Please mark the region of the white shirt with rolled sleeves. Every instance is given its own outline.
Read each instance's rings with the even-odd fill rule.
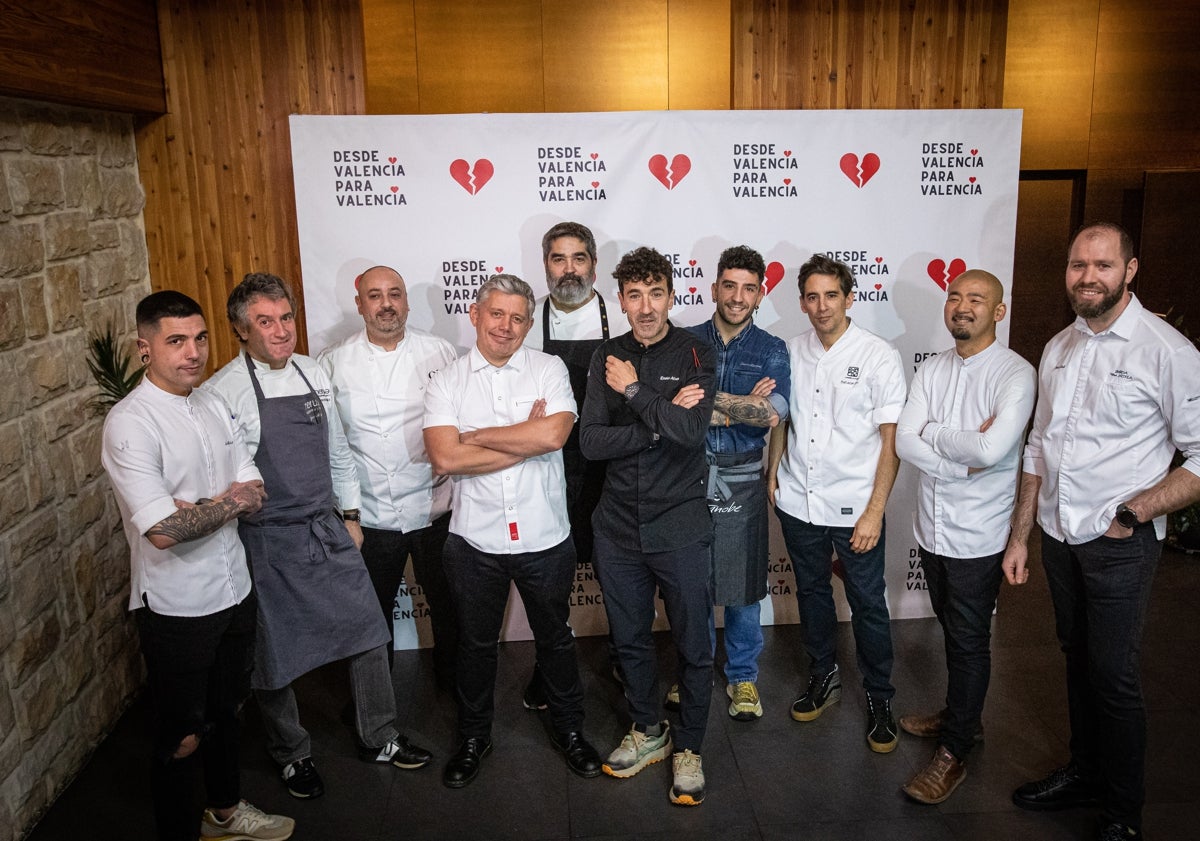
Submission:
[[[1023,438],[1036,397],[1036,370],[1018,354],[996,341],[984,350],[964,359],[952,348],[924,361],[916,372],[898,422],[896,444],[898,456],[919,469],[918,505],[914,515],[914,536],[927,552],[951,558],[978,558],[1002,552],[1006,546],[1017,486]],[[987,419],[995,418],[986,432],[978,431]],[[970,476],[969,468],[984,468]]]
[[[906,385],[899,353],[888,341],[852,323],[827,352],[814,330],[806,332],[787,341],[792,378],[787,445],[777,472],[776,506],[793,517],[815,525],[853,527],[864,512],[872,493],[882,445],[879,426],[897,421],[905,401]]]
[[[365,329],[324,350],[316,359],[329,376],[336,404],[356,465],[361,494],[362,526],[406,533],[426,527],[450,509],[451,483],[447,478],[435,480],[423,440],[424,399],[432,372],[452,363],[459,355],[449,341],[409,328],[394,350],[388,351],[369,342]]]
[[[1200,354],[1188,339],[1143,306],[1134,295],[1124,311],[1106,330],[1096,335],[1081,317],[1054,337],[1045,347],[1039,369],[1039,395],[1032,429],[1024,456],[1024,472],[1039,476],[1038,524],[1053,538],[1076,546],[1106,533],[1118,506],[1164,478],[1177,448],[1187,458],[1182,468],[1200,476]],[[1153,521],[1159,539],[1165,538],[1166,516]]]
[[[452,514],[449,529],[483,553],[504,554],[549,550],[570,535],[565,499],[565,479],[561,449],[522,461],[511,467],[479,476],[453,476]],[[527,419],[536,399],[546,399],[545,416],[566,412],[577,418],[577,409],[565,365],[559,358],[522,347],[500,369],[488,363],[475,346],[466,354],[434,374],[426,394],[424,428],[451,426],[462,432],[514,424]]]
[[[312,358],[294,353],[282,369],[273,369],[267,364],[252,360],[258,381],[266,399],[307,394],[310,389],[292,363],[297,364],[321,401],[327,417],[330,463],[334,496],[340,509],[360,509],[361,496],[356,468],[333,397],[332,388],[327,374]],[[221,396],[227,403],[252,455],[257,452],[261,432],[257,401],[243,354],[239,353],[200,387]]]
[[[131,557],[130,610],[147,605],[153,612],[171,616],[194,617],[211,615],[241,602],[251,591],[251,578],[235,519],[209,535],[157,550],[144,535],[149,529],[176,512],[175,498],[190,502],[223,494],[232,483],[262,480],[222,398],[195,389],[188,397],[173,395],[145,379],[109,412],[104,424],[101,460],[115,492]]]

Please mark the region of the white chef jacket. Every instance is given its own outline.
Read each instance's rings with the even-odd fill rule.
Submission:
[[[369,342],[365,329],[324,350],[316,359],[329,376],[336,404],[355,463],[360,484],[362,526],[408,533],[425,527],[450,509],[451,483],[445,477],[435,481],[424,445],[422,427],[425,393],[432,372],[453,362],[458,354],[447,340],[407,328],[403,338],[391,352]]]
[[[560,449],[522,461],[511,467],[482,476],[454,476],[450,530],[481,551],[496,554],[520,553],[550,549],[569,537],[570,529],[565,499],[565,476]],[[513,424],[526,420],[536,399],[546,399],[545,416],[566,412],[577,418],[576,405],[565,364],[557,357],[522,347],[500,368],[494,367],[474,347],[452,364],[434,373],[426,393],[424,428],[451,426],[462,432]]]
[[[235,519],[209,535],[159,550],[144,535],[150,528],[176,512],[175,498],[190,502],[223,494],[234,481],[244,482],[262,479],[224,402],[216,395],[194,389],[186,398],[169,393],[146,379],[108,412],[103,431],[101,460],[113,487],[130,549],[131,571],[130,610],[146,605],[159,614],[190,617],[211,615],[241,602],[251,591],[251,579]]]
[[[897,421],[905,400],[906,386],[899,353],[889,342],[852,322],[828,352],[812,329],[787,341],[792,380],[787,446],[777,471],[776,505],[790,515],[813,525],[853,527],[867,506],[873,489],[882,445],[879,426]]]
[[[271,369],[268,364],[252,360],[258,381],[266,399],[307,394],[310,390],[292,363],[297,364],[321,401],[327,416],[332,484],[336,503],[340,509],[361,509],[361,495],[356,468],[333,397],[331,385],[327,374],[312,358],[294,353],[282,369]],[[252,455],[256,454],[261,434],[257,400],[243,353],[239,353],[200,387],[219,394],[228,405]],[[266,491],[269,497],[272,490],[268,487]]]
[[[1183,467],[1200,476],[1200,354],[1189,340],[1156,315],[1147,311],[1134,295],[1124,311],[1105,331],[1095,335],[1082,317],[1053,337],[1044,350],[1039,369],[1039,395],[1032,429],[1024,456],[1023,471],[1041,477],[1038,505],[1038,524],[1052,537],[1076,546],[1106,533],[1117,507],[1165,477],[1176,448],[1187,457]],[[1154,520],[1157,537],[1165,538],[1166,516]]]
[[[597,340],[604,338],[599,307],[599,292],[586,303],[574,311],[564,312],[553,306],[548,296],[539,299],[535,307],[532,327],[523,344],[527,349],[543,350],[543,308],[549,308],[550,338],[563,341]],[[617,306],[611,301],[606,300],[611,338],[627,332],[628,324]]]
[[[897,425],[897,451],[901,458],[919,468],[918,503],[914,516],[914,534],[922,549],[949,558],[978,558],[1001,552],[1006,546],[1017,485],[1024,433],[1035,403],[1036,379],[1035,369],[1019,355],[995,341],[984,350],[964,359],[953,348],[925,360],[916,372]],[[981,425],[990,417],[995,419],[986,432],[978,432]],[[987,468],[970,476],[968,468]]]

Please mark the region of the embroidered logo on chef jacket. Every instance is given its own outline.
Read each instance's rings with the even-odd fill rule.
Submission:
[[[304,408],[310,424],[320,425],[323,421],[323,415],[321,409],[321,401],[315,397],[311,397],[305,400]]]

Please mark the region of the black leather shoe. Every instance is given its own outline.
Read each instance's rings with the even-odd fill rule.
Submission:
[[[1101,826],[1098,836],[1098,841],[1135,841],[1142,838],[1140,831],[1134,829],[1125,824],[1119,823],[1111,823]]]
[[[583,778],[593,778],[599,776],[601,772],[602,761],[596,750],[584,737],[581,731],[574,731],[564,734],[553,734],[551,740],[555,748],[564,755],[568,766],[572,772]]]
[[[1067,765],[1056,769],[1043,779],[1029,782],[1016,789],[1012,796],[1013,803],[1019,807],[1029,810],[1044,811],[1100,805],[1095,784],[1082,775],[1073,761]]]
[[[462,788],[469,784],[477,775],[481,766],[482,760],[491,751],[492,745],[490,740],[476,737],[466,739],[458,750],[446,764],[443,774],[443,782],[447,787],[456,788]]]

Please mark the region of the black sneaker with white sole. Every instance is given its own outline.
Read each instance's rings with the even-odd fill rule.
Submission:
[[[868,711],[867,740],[871,750],[878,753],[890,753],[898,746],[898,729],[890,708],[890,699],[875,698],[868,693],[867,698]]]
[[[823,675],[811,674],[804,694],[791,705],[791,717],[797,721],[806,722],[818,718],[825,708],[839,700],[841,691],[840,675],[836,664],[831,672]]]
[[[304,757],[285,766],[282,770],[282,779],[289,793],[294,797],[302,799],[309,799],[320,797],[324,792],[323,782],[315,767],[311,757]]]

